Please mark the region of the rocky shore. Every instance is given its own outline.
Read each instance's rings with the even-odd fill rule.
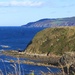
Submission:
[[[34,54],[30,53],[32,54],[26,53],[15,51],[2,51],[2,53],[6,55],[15,57],[20,58],[24,58],[28,60],[29,61],[24,61],[21,63],[30,64],[37,65],[50,66],[58,66],[58,62],[61,57],[62,56],[56,56],[52,55],[54,56],[50,55],[52,56],[48,56],[45,54]]]
[[[31,54],[22,52],[14,51],[2,51],[2,53],[6,55],[15,57],[20,58],[24,58],[28,60],[20,61],[19,59],[20,63],[22,63],[32,65],[44,66],[48,66],[52,67],[61,68],[63,74],[61,75],[69,75],[75,73],[75,52],[67,52],[65,53],[61,56],[52,55],[48,56],[45,54]],[[60,75],[59,73],[58,75]],[[10,60],[10,62],[11,62],[11,61]],[[13,60],[13,62],[14,62],[14,61]]]

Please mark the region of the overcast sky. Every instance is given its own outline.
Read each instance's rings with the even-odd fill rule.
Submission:
[[[29,22],[32,22],[36,21],[40,19],[47,18],[58,18],[67,17],[71,17],[75,16],[75,0],[0,0],[0,26],[20,26]]]

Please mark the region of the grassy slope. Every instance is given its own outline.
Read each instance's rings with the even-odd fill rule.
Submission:
[[[27,47],[26,52],[30,52],[29,53],[31,52],[32,53],[48,53],[48,52],[61,55],[62,54],[65,52],[70,51],[75,51],[75,27],[59,27],[57,28],[49,28],[45,29],[38,33],[36,35],[32,41],[32,43]]]

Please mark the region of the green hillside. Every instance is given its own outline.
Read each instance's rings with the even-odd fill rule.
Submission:
[[[40,53],[38,54],[42,53],[46,53],[59,54],[60,55],[64,53],[65,52],[71,51],[75,51],[75,27],[73,26],[69,27],[64,27],[50,28],[45,29],[38,33],[36,35],[31,42],[25,51],[29,53]]]

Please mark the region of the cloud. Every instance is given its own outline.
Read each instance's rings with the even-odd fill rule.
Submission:
[[[7,2],[0,2],[0,6],[4,7],[9,6],[38,6],[38,7],[43,5],[45,3],[41,1],[9,1]]]

